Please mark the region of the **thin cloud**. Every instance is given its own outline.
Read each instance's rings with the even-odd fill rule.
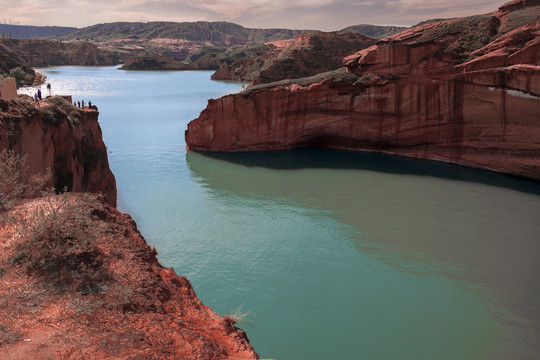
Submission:
[[[375,5],[374,4],[376,3],[373,1],[364,1],[362,2],[358,2],[352,3],[352,5],[363,6]]]
[[[99,23],[122,21],[230,21],[244,26],[264,28],[278,27],[296,29],[338,30],[348,26],[364,23],[394,25],[411,25],[420,21],[433,18],[466,16],[494,11],[506,1],[502,0],[497,4],[483,0],[296,0],[169,0],[50,0],[46,1],[24,0],[0,0],[0,6],[3,10],[0,21],[4,18],[27,25],[49,25],[82,27]]]

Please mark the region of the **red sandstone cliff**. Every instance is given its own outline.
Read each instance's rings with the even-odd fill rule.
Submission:
[[[270,42],[265,44],[267,50],[260,54],[255,54],[251,56],[242,57],[224,65],[211,76],[215,80],[225,80],[248,81],[254,84],[268,83],[285,79],[300,78],[335,69],[342,67],[342,58],[356,51],[371,46],[377,41],[355,32],[330,32],[328,33],[305,33],[297,35],[295,39]]]
[[[236,151],[277,150],[310,145],[383,152],[466,165],[540,179],[540,21],[540,0],[519,0],[507,4],[491,14],[424,24],[382,40],[376,44],[344,59],[347,72],[334,72],[296,81],[284,81],[263,86],[254,86],[241,93],[210,101],[200,116],[188,125],[186,140],[189,149],[207,151]]]
[[[0,147],[9,149],[20,155],[27,155],[27,164],[31,173],[42,173],[50,169],[53,176],[51,185],[60,190],[66,188],[70,191],[102,193],[109,204],[115,205],[117,196],[115,179],[109,167],[106,148],[102,138],[102,134],[98,119],[98,112],[93,110],[85,111],[75,107],[66,100],[60,97],[49,98],[41,102],[41,108],[34,107],[29,97],[25,96],[8,101],[0,100]]]
[[[0,358],[13,360],[40,359],[245,359],[258,359],[244,332],[234,326],[234,321],[222,318],[198,300],[188,280],[177,275],[173,269],[165,268],[158,263],[155,250],[148,246],[131,218],[87,195],[71,194],[30,200],[0,215]]]

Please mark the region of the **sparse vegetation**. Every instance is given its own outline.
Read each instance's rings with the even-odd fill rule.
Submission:
[[[23,85],[29,85],[33,84],[35,75],[34,74],[34,73],[27,72],[23,67],[19,66],[10,70],[9,74],[11,78],[12,77],[16,79],[17,88]]]
[[[28,167],[26,165],[26,156],[21,157],[11,150],[3,149],[0,152],[0,210],[13,206],[17,202],[22,199],[39,196],[46,192],[52,191],[46,187],[52,176],[50,169],[44,173],[36,174],[30,174]]]
[[[108,271],[102,267],[101,252],[96,245],[96,239],[107,235],[107,228],[95,215],[95,210],[103,206],[97,195],[85,194],[72,195],[66,193],[59,195],[53,195],[45,197],[42,202],[31,208],[25,208],[15,211],[9,222],[19,224],[19,233],[24,239],[17,247],[12,263],[21,266],[30,274],[37,275],[59,292],[65,291],[69,286],[84,294],[93,294],[102,292],[105,284],[110,278]]]
[[[47,76],[41,73],[37,72],[35,72],[34,81],[33,86],[36,86],[44,84],[47,78]]]
[[[249,311],[244,312],[242,311],[243,305],[242,303],[234,312],[224,314],[223,318],[225,322],[231,325],[234,325],[239,323],[246,324],[250,323],[249,317],[254,316],[253,312]]]
[[[1,324],[0,329],[0,345],[12,344],[18,342],[21,338],[21,334],[17,332],[14,331],[7,326]]]

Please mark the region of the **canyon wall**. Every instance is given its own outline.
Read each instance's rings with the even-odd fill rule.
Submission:
[[[92,110],[83,110],[76,107],[62,97],[54,97],[41,101],[41,108],[36,108],[28,96],[21,96],[10,101],[0,100],[0,148],[9,149],[20,155],[27,155],[26,163],[33,174],[42,173],[49,169],[52,173],[51,185],[60,190],[66,188],[70,191],[83,192],[102,193],[109,204],[115,205],[117,197],[116,181],[109,167],[106,147],[102,139],[102,134],[98,119],[99,112]]]
[[[380,152],[448,162],[540,179],[540,11],[539,0],[511,2],[491,14],[424,24],[385,39],[344,59],[345,69],[298,80],[253,86],[240,93],[209,101],[207,108],[187,126],[186,140],[189,149],[204,151],[246,151],[279,150],[305,146],[320,146]]]

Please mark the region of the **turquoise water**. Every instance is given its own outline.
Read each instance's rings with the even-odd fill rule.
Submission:
[[[242,324],[260,357],[279,359],[540,359],[540,184],[476,170],[389,156],[317,149],[273,153],[224,155],[186,152],[183,138],[187,123],[198,115],[209,99],[242,89],[240,84],[210,81],[210,72],[124,72],[111,67],[60,67],[43,69],[55,93],[72,94],[75,100],[91,100],[100,109],[100,119],[112,169],[118,182],[119,208],[133,216],[149,244],[157,246],[160,261],[190,279],[199,298],[221,315],[239,308],[251,314],[249,323]]]

